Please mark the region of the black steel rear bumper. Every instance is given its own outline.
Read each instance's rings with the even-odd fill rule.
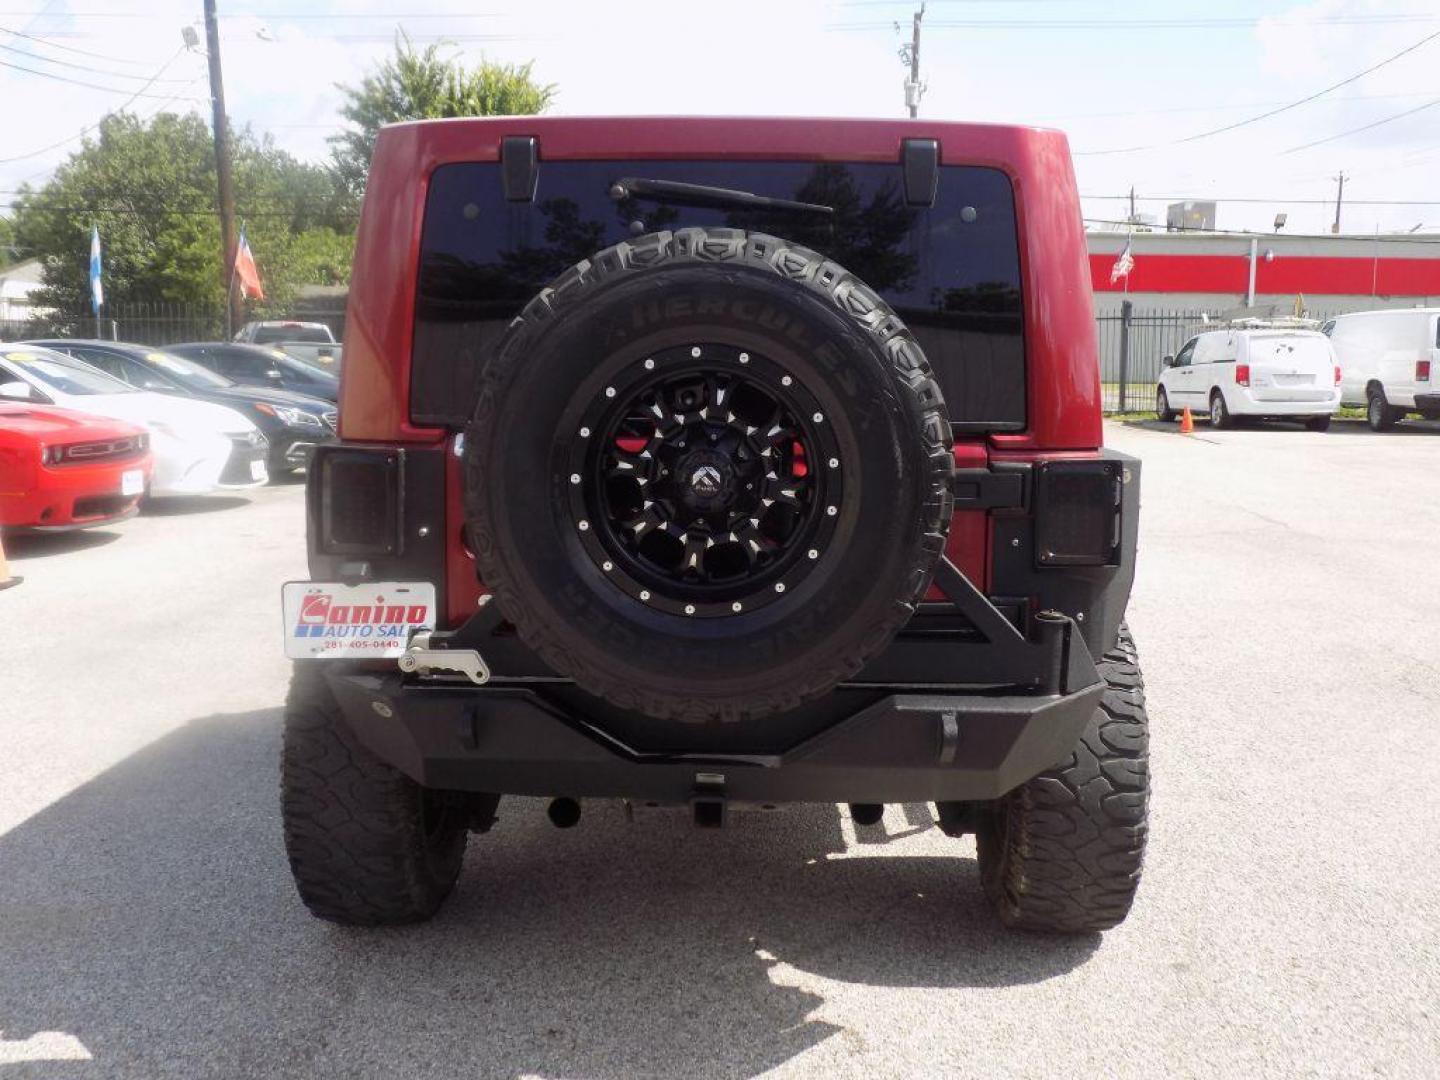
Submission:
[[[375,754],[425,786],[478,792],[543,796],[616,797],[674,803],[707,796],[742,802],[835,801],[868,802],[985,800],[995,798],[1065,758],[1074,747],[1104,688],[1075,623],[1061,615],[1040,616],[1041,641],[1012,646],[1029,653],[1043,684],[1027,693],[985,691],[933,693],[879,690],[863,684],[846,684],[831,696],[837,721],[774,753],[658,752],[631,747],[550,692],[548,683],[472,686],[417,682],[397,673],[326,668],[338,705],[361,741]]]

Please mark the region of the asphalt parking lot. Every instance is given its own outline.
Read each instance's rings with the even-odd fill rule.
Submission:
[[[856,829],[836,807],[805,807],[704,834],[665,814],[627,822],[618,805],[592,805],[579,829],[555,831],[537,800],[504,802],[496,830],[473,841],[457,894],[432,925],[380,932],[339,929],[313,920],[299,904],[286,869],[277,813],[278,716],[288,672],[280,653],[279,582],[305,574],[300,486],[186,503],[110,530],[12,544],[12,569],[27,580],[0,597],[9,646],[0,716],[0,1077],[466,1076],[1434,1076],[1440,1052],[1440,584],[1440,424],[1380,436],[1340,422],[1329,435],[1278,427],[1176,436],[1173,425],[1110,426],[1109,443],[1145,459],[1139,573],[1131,614],[1150,693],[1155,783],[1152,842],[1143,887],[1130,921],[1107,936],[1062,940],[1005,934],[982,903],[971,842],[946,839],[923,806],[890,807],[881,827]]]

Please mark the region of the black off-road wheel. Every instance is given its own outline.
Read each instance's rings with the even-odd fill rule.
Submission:
[[[463,805],[448,793],[426,789],[384,763],[359,744],[344,721],[317,662],[296,662],[286,707],[281,770],[282,815],[286,852],[301,899],[315,916],[344,925],[381,925],[420,922],[433,916],[454,887],[459,874],[468,836]]]
[[[815,252],[768,235],[727,228],[692,228],[643,236],[611,247],[570,269],[524,308],[486,365],[465,446],[467,524],[480,575],[523,640],[557,672],[623,709],[660,719],[699,723],[748,721],[799,706],[830,691],[885,648],[923,596],[943,547],[952,511],[950,426],[939,389],[918,343],[894,312],[865,283]]]
[[[1122,627],[1117,645],[1097,665],[1107,689],[1069,759],[1019,787],[982,813],[977,835],[979,869],[988,898],[1006,926],[1029,930],[1070,933],[1102,932],[1119,924],[1130,910],[1139,883],[1146,841],[1149,788],[1148,727],[1142,678],[1135,647],[1127,629]]]

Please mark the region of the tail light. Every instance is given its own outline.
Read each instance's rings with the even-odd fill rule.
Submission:
[[[1119,564],[1123,494],[1123,465],[1114,459],[1043,461],[1036,470],[1034,485],[1036,560],[1041,567],[1087,566],[1113,566]]]
[[[1415,367],[1415,379],[1418,383],[1422,381],[1427,382],[1430,380],[1431,368],[1431,361],[1427,359],[1417,361]]]
[[[307,490],[314,522],[318,527],[315,547],[325,555],[395,555],[401,551],[400,526],[402,451],[386,448],[319,447],[309,467],[317,474]]]
[[[1235,381],[1237,385],[1245,387],[1250,387],[1250,366],[1247,364],[1237,364],[1235,371]]]
[[[1334,385],[1339,386],[1342,380],[1342,372],[1341,367],[1337,365],[1333,368],[1334,378]]]

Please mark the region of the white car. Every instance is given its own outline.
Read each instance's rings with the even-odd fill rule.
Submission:
[[[1414,309],[1396,309],[1344,314],[1326,323],[1324,328],[1339,358],[1343,374],[1341,386],[1343,404],[1366,407],[1370,428],[1377,431],[1388,429],[1411,412],[1419,412],[1427,419],[1440,419],[1440,307]]]
[[[1215,428],[1230,427],[1235,417],[1300,419],[1312,430],[1325,431],[1340,403],[1341,370],[1328,338],[1314,330],[1237,328],[1206,332],[1190,339],[1174,357],[1165,357],[1156,395],[1156,412],[1161,420],[1170,420],[1187,406],[1196,415],[1207,415]]]
[[[192,399],[141,391],[71,357],[39,347],[0,345],[0,398],[37,401],[140,424],[149,429],[154,466],[149,495],[188,495],[209,493],[217,488],[250,488],[267,482],[266,440],[251,420],[231,408]]]

